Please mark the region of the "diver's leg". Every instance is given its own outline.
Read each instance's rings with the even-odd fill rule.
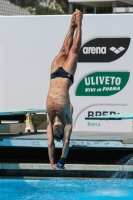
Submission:
[[[78,53],[80,49],[81,45],[82,27],[81,29],[82,23],[82,17],[83,17],[82,13],[78,10],[76,10],[76,23],[77,27],[75,36],[73,42],[72,46],[69,52],[68,57],[66,61],[63,66],[64,70],[65,70],[69,73],[74,75],[75,71],[76,71],[77,63]]]
[[[69,51],[72,46],[73,42],[73,37],[76,26],[75,22],[76,20],[76,12],[74,12],[72,16],[69,29],[64,41],[63,45],[59,53],[55,58],[53,61],[51,69],[51,73],[55,71],[58,67],[62,67],[68,56]]]

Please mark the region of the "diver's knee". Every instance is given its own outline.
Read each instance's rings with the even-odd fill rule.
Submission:
[[[60,51],[59,55],[62,56],[63,56],[67,57],[69,53],[69,52],[67,48],[68,47],[63,46]]]

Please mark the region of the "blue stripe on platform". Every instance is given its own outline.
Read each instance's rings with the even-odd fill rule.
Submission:
[[[70,139],[70,148],[117,148],[125,148],[125,149],[129,148],[133,148],[133,144],[124,144],[120,141],[114,141],[108,140],[104,141],[88,140],[76,140],[72,139],[71,141]],[[43,148],[47,148],[47,139],[33,139],[9,138],[2,138],[4,139],[0,140],[0,147],[32,147]],[[56,142],[55,140],[55,146],[58,148],[62,148],[63,144],[62,142]]]
[[[24,110],[0,110],[0,116],[9,115],[14,115],[25,114],[23,115],[27,114],[42,113],[46,113],[46,109],[26,109]]]
[[[126,113],[122,114],[115,114],[111,115],[99,116],[92,118],[94,117],[89,118],[85,118],[87,121],[87,119],[92,120],[120,120],[133,119],[133,113]]]

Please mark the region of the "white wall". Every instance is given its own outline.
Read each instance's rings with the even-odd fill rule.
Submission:
[[[0,17],[0,76],[1,74],[0,83],[1,98],[0,101],[0,109],[2,110],[12,109],[45,108],[45,103],[50,81],[50,68],[52,60],[58,53],[62,45],[63,41],[68,29],[71,15],[63,16],[38,16]],[[87,126],[88,121],[85,121],[86,114],[90,109],[90,111],[98,109],[104,110],[110,112],[110,110],[122,113],[125,112],[133,112],[133,94],[132,90],[133,80],[133,46],[132,42],[133,34],[133,28],[132,23],[133,19],[133,15],[84,15],[82,28],[83,30],[82,44],[85,44],[86,42],[96,38],[112,38],[131,37],[131,42],[129,48],[123,56],[117,60],[109,63],[78,63],[77,70],[74,79],[75,81],[70,90],[70,95],[71,101],[74,107],[74,129],[79,131],[79,124],[81,130],[88,130],[92,131],[96,130],[103,131],[131,131],[131,120],[117,122],[103,122],[100,127],[95,126],[89,127]],[[130,77],[128,82],[124,89],[118,93],[114,95],[106,97],[102,96],[102,97],[89,96],[85,97],[79,96],[75,96],[76,89],[80,81],[86,76],[94,72],[104,71],[106,72],[115,71],[130,71]],[[86,111],[83,115],[82,111]]]

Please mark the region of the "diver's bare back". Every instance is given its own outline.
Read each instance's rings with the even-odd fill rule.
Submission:
[[[47,110],[47,114],[48,112],[50,122],[52,123],[53,118],[57,115],[58,116],[63,120],[64,119],[63,123],[65,124],[65,119],[68,111],[70,107],[70,102],[69,95],[68,91],[71,84],[69,80],[67,78],[63,78],[57,77],[59,78],[52,79],[50,82],[50,87],[47,98],[46,104]]]

